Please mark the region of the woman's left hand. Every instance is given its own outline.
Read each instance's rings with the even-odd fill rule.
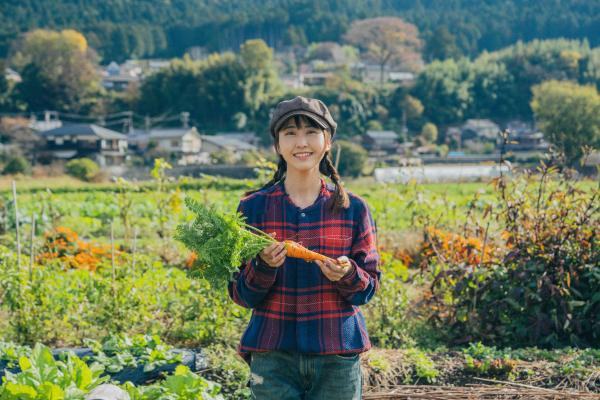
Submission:
[[[320,268],[322,272],[329,280],[334,282],[338,281],[348,274],[353,267],[349,260],[346,256],[342,256],[337,259],[337,263],[328,260],[324,262],[322,261],[314,261]]]

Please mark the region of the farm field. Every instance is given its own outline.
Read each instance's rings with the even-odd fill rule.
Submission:
[[[367,199],[377,224],[383,275],[380,291],[363,310],[374,347],[362,360],[367,395],[399,385],[460,386],[471,384],[512,383],[551,390],[573,390],[591,395],[600,393],[600,278],[598,182],[570,182],[552,169],[533,176],[486,183],[382,185],[367,179],[346,182],[347,189]],[[224,290],[215,290],[204,280],[192,254],[173,238],[176,225],[193,217],[182,202],[186,195],[231,213],[245,191],[259,186],[257,181],[210,178],[170,180],[159,167],[152,182],[134,183],[121,180],[110,184],[80,184],[58,180],[47,184],[17,181],[17,214],[10,185],[0,185],[0,362],[13,368],[0,390],[0,399],[82,398],[89,390],[125,369],[148,365],[148,371],[182,362],[171,350],[178,348],[201,353],[205,363],[173,368],[166,379],[148,385],[119,383],[135,399],[248,398],[248,369],[234,351],[251,313],[231,302]],[[73,355],[54,362],[48,351],[63,347],[92,348],[85,362]],[[65,379],[41,381],[30,378],[47,367]],[[18,225],[20,254],[16,250]],[[51,397],[52,390],[64,397]]]

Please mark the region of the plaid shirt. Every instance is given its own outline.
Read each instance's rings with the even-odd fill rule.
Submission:
[[[258,257],[244,264],[229,286],[229,294],[236,303],[253,310],[250,322],[241,340],[239,352],[245,358],[253,351],[282,350],[318,354],[361,353],[371,347],[363,316],[358,306],[366,304],[377,290],[381,273],[378,268],[379,257],[376,246],[376,228],[366,202],[349,192],[350,207],[340,212],[333,213],[329,207],[334,190],[333,185],[326,185],[322,178],[321,191],[315,203],[307,208],[301,209],[294,204],[286,193],[282,182],[254,193],[242,199],[237,210],[247,217],[247,223],[265,232],[275,232],[278,240],[295,240],[309,249],[335,259],[344,255],[349,258],[352,265],[350,272],[338,282],[330,282],[315,263],[288,257],[280,268],[271,268]]]

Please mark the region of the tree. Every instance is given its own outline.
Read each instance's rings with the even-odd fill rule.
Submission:
[[[424,51],[428,61],[439,60],[444,60],[450,58],[456,59],[460,57],[461,53],[457,45],[455,36],[450,32],[446,26],[440,26],[432,33],[426,43]]]
[[[357,46],[366,52],[367,57],[378,64],[380,68],[380,82],[383,83],[384,70],[386,66],[397,63],[412,64],[420,61],[420,51],[422,44],[418,36],[418,30],[416,26],[406,22],[399,18],[389,17],[381,17],[369,19],[354,21],[344,38],[346,41]]]
[[[229,149],[221,149],[223,150],[216,151],[210,154],[210,159],[213,164],[222,165],[232,165],[236,163],[236,157],[233,151]]]
[[[421,132],[421,137],[428,143],[435,143],[437,140],[438,134],[438,130],[435,124],[431,123],[427,123],[423,125]]]
[[[465,59],[457,61],[450,59],[442,62],[435,61],[427,66],[418,76],[412,93],[416,97],[425,105],[425,118],[437,124],[447,124],[462,121],[471,107],[473,100],[471,92],[471,67],[469,61]]]
[[[332,147],[331,155],[334,162],[337,152],[337,146],[340,146],[341,150],[338,168],[339,175],[346,176],[357,177],[361,175],[367,160],[367,151],[359,145],[345,140],[337,140]]]
[[[548,81],[532,87],[533,97],[531,104],[538,126],[545,134],[548,140],[564,153],[567,164],[574,165],[582,155],[582,145],[588,145],[598,148],[600,144],[600,95],[595,87],[591,85],[581,86],[569,81]]]
[[[77,111],[88,109],[93,105],[100,90],[100,81],[97,72],[97,60],[95,52],[88,47],[85,37],[77,31],[71,30],[64,30],[60,32],[39,29],[27,33],[15,46],[10,62],[22,75],[22,82],[17,85],[15,89],[17,99],[27,104],[30,110],[51,109],[66,111]]]
[[[247,75],[244,86],[245,97],[245,101],[253,114],[272,96],[277,96],[283,90],[273,62],[273,51],[262,39],[253,39],[245,42],[240,48],[240,56],[242,64],[246,69]]]
[[[172,63],[169,67],[155,73],[145,79],[140,88],[140,96],[135,108],[140,114],[151,115],[168,114],[186,111],[190,111],[190,120],[206,129],[227,129],[234,128],[236,122],[232,117],[238,112],[242,112],[246,109],[244,86],[247,74],[246,70],[237,57],[231,53],[210,55],[205,61],[193,61],[187,57]]]
[[[8,161],[4,167],[2,173],[6,175],[7,173],[12,175],[17,174],[27,174],[31,171],[31,167],[29,163],[24,157],[20,156],[12,156]]]
[[[88,158],[82,158],[78,159],[74,159],[66,163],[65,168],[67,174],[81,180],[88,181],[92,180],[99,171],[99,166],[92,160]]]

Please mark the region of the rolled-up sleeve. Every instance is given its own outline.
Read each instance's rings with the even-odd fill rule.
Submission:
[[[353,242],[351,254],[349,258],[352,265],[350,272],[340,280],[336,282],[336,286],[343,297],[350,303],[354,305],[363,305],[369,302],[379,287],[379,282],[381,275],[379,268],[379,255],[377,250],[376,231],[376,227],[368,207],[364,204],[363,210],[361,211],[357,227],[357,232]]]

